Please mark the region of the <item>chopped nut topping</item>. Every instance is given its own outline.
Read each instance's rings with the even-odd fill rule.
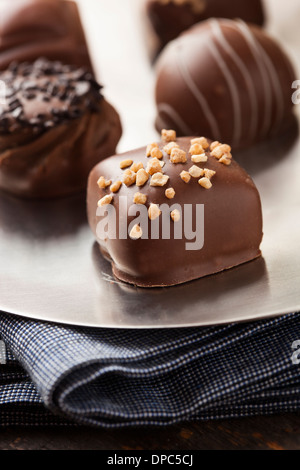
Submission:
[[[156,158],[160,160],[161,159],[163,158],[163,154],[161,150],[158,148],[153,148],[151,152],[151,156],[152,158]]]
[[[199,155],[205,153],[203,148],[200,144],[196,143],[194,144],[190,147],[189,152],[192,155]]]
[[[157,158],[152,158],[148,163],[146,170],[151,176],[155,174],[155,173],[162,172],[162,168],[160,162]]]
[[[109,205],[113,200],[113,195],[107,195],[105,196],[101,199],[98,201],[98,207],[103,207],[101,206]]]
[[[220,158],[219,162],[227,166],[231,165],[232,161],[232,159],[227,156],[229,154],[226,154]]]
[[[161,160],[160,161],[161,168],[163,168],[165,166],[165,162]]]
[[[221,145],[219,141],[216,141],[212,142],[210,146],[210,150],[213,151],[217,146]]]
[[[177,222],[181,219],[181,215],[179,211],[180,210],[174,209],[176,210],[172,211],[170,215],[172,220],[175,222]]]
[[[230,147],[226,145],[218,145],[211,153],[211,155],[218,159],[220,159],[223,155],[228,154],[230,154]]]
[[[195,163],[206,163],[208,160],[208,158],[204,152],[203,154],[197,155],[192,155],[191,158],[192,162]]]
[[[148,210],[149,219],[152,220],[154,220],[158,218],[161,214],[161,212],[159,208],[156,204],[151,204]]]
[[[158,148],[158,144],[156,143],[151,143],[153,144],[149,144],[147,147],[146,152],[146,156],[149,157],[151,156],[151,153],[154,148]]]
[[[135,225],[130,232],[130,238],[137,240],[141,238],[143,234],[141,227],[139,225]]]
[[[111,185],[110,190],[111,192],[116,193],[117,193],[122,185],[122,182],[121,181],[117,181]]]
[[[149,178],[149,174],[143,169],[141,169],[137,172],[136,177],[136,185],[139,187],[143,186],[148,180]]]
[[[171,152],[171,154],[170,161],[175,164],[184,163],[188,162],[187,161],[186,152],[182,150],[177,148],[173,148]]]
[[[134,184],[136,181],[136,177],[137,177],[136,173],[129,169],[124,172],[123,181],[126,186],[130,186]]]
[[[102,176],[98,179],[97,183],[100,189],[105,189],[109,186],[110,186],[112,182],[111,180],[107,180]]]
[[[129,168],[136,173],[141,169],[145,168],[144,167],[142,162],[137,162],[139,163],[133,163],[131,167]]]
[[[194,178],[199,178],[204,175],[204,170],[195,165],[193,165],[189,170],[189,174]]]
[[[204,137],[199,137],[201,138],[196,138],[191,140],[191,145],[198,144],[205,150],[210,147],[207,139]]]
[[[203,171],[206,178],[210,179],[209,180],[214,176],[215,176],[216,172],[212,170],[206,169],[203,170]]]
[[[127,160],[123,160],[120,164],[120,168],[123,169],[127,168],[133,164],[133,160],[129,159],[125,159]]]
[[[163,150],[169,155],[171,155],[172,150],[175,148],[179,149],[179,145],[175,142],[170,142],[170,143],[165,146],[164,146]]]
[[[169,199],[173,199],[175,197],[175,193],[176,194],[174,189],[172,188],[168,188],[165,192],[165,196]]]
[[[165,142],[169,142],[176,141],[177,136],[176,135],[176,131],[174,130],[169,130],[163,129],[161,133],[162,140]]]
[[[189,183],[191,179],[191,174],[190,176],[189,172],[185,171],[182,171],[180,174],[181,179],[186,183]]]
[[[164,175],[161,173],[155,173],[152,177],[150,182],[150,186],[152,186],[157,187],[155,186],[161,187],[165,186],[168,182],[169,180],[169,176],[165,175]]]
[[[144,194],[137,192],[134,196],[134,200],[133,200],[135,204],[139,204],[142,205],[146,204],[147,200],[147,196]]]
[[[206,178],[208,177],[204,177],[202,178],[198,181],[199,185],[200,185],[204,188],[206,189],[210,189],[212,187],[212,183],[211,183],[210,179]]]

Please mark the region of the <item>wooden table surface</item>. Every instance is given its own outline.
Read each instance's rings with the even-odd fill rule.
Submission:
[[[300,450],[300,414],[295,414],[267,417],[260,417],[220,421],[215,422],[189,423],[163,428],[107,430],[86,428],[39,428],[35,429],[15,428],[0,429],[0,450],[150,450],[296,450]]]

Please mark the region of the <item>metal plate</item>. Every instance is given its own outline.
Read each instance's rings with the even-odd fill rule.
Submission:
[[[101,256],[86,222],[84,194],[61,200],[45,202],[26,202],[1,193],[0,198],[0,310],[31,318],[67,324],[98,327],[127,328],[157,328],[199,326],[260,319],[300,310],[300,186],[299,182],[300,168],[299,139],[294,132],[277,141],[268,142],[247,152],[235,154],[235,158],[242,163],[254,178],[262,197],[264,220],[263,258],[223,273],[176,287],[150,290],[136,288],[117,281],[112,275],[110,263]],[[91,1],[85,0],[84,18],[89,25],[88,34],[98,34],[98,43],[93,43],[92,51],[99,56],[99,61],[108,67],[105,77],[112,80],[107,95],[114,96],[123,119],[125,131],[120,150],[137,147],[155,138],[152,124],[153,114],[153,103],[152,94],[153,78],[146,54],[141,45],[139,28],[130,28],[129,23],[137,20],[137,10],[130,10],[127,3],[116,0],[101,1],[102,15],[95,15],[96,3],[90,11]],[[111,60],[125,30],[120,29],[119,34],[106,57],[99,45],[109,43],[103,39],[117,34],[118,28],[111,27],[116,17],[113,13],[114,8],[118,9],[118,15],[126,25],[126,31],[135,31],[132,36],[127,34],[128,50],[126,70],[132,71],[139,60],[139,74],[130,73],[131,85],[126,94],[115,70],[125,70],[120,62],[114,67]],[[131,0],[132,7],[139,2]],[[141,98],[145,104],[141,110]]]

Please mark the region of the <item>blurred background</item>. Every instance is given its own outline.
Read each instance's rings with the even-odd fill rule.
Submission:
[[[143,12],[144,0],[77,0],[98,79],[105,86],[105,95],[120,113],[124,129],[123,137],[118,147],[119,151],[125,151],[142,145],[158,138],[153,125],[155,113],[154,98],[154,70],[151,63],[147,46],[146,32],[148,25]],[[289,0],[285,3],[280,0],[264,0],[267,19],[266,29],[278,39],[289,54],[294,62],[300,80],[300,30],[299,26],[300,16],[300,0]],[[296,111],[300,113],[299,105]]]

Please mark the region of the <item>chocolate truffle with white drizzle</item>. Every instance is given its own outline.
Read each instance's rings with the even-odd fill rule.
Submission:
[[[156,89],[157,115],[156,126],[159,131],[166,127],[173,127],[179,135],[205,134],[214,140],[229,142],[234,149],[243,148],[282,132],[293,123],[293,105],[291,99],[291,84],[296,79],[292,64],[277,42],[259,27],[248,25],[240,20],[220,20],[212,19],[194,27],[170,44],[163,53],[158,63]]]

